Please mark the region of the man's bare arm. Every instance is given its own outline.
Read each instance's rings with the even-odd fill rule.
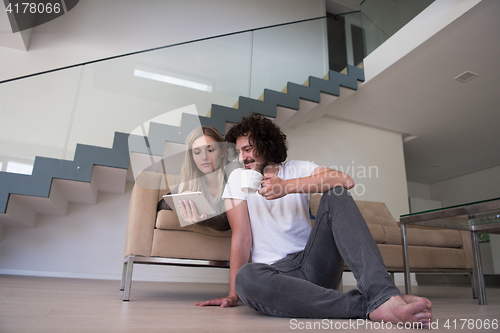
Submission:
[[[347,189],[351,189],[354,185],[353,179],[346,174],[336,170],[322,167],[316,167],[313,171],[310,176],[301,178],[285,180],[280,178],[275,174],[265,174],[263,180],[262,187],[259,191],[259,193],[269,200],[276,199],[292,193],[323,193],[335,187],[341,186]]]
[[[228,296],[215,299],[203,302],[199,302],[195,304],[199,306],[214,305],[224,307],[237,306],[238,297],[235,286],[235,281],[236,275],[239,270],[244,264],[248,263],[252,242],[252,235],[251,233],[247,202],[243,200],[225,199],[225,204],[228,220],[232,230],[230,264],[230,283]]]

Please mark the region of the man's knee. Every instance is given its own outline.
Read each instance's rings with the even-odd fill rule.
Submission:
[[[334,188],[333,188],[323,194],[321,198],[320,205],[326,205],[324,204],[332,205],[341,204],[345,204],[346,201],[353,201],[352,195],[351,194],[346,188],[339,186]]]
[[[247,295],[251,295],[255,289],[259,289],[259,286],[261,274],[259,273],[261,270],[259,266],[262,264],[251,263],[247,263],[240,268],[236,276],[235,281],[236,290],[238,295],[242,296]]]

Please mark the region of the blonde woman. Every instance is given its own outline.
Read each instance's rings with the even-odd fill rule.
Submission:
[[[228,154],[224,140],[222,136],[215,128],[202,126],[197,128],[191,132],[186,141],[186,153],[184,163],[181,170],[181,178],[178,186],[172,190],[171,194],[187,192],[201,192],[207,198],[217,215],[208,219],[205,214],[199,215],[195,206],[193,203],[185,202],[183,206],[179,207],[185,221],[210,227],[217,230],[227,230],[230,228],[224,208],[224,203],[221,199],[227,178],[226,173],[226,166],[228,163]],[[167,203],[162,199],[158,205],[158,210],[166,209],[171,210]]]

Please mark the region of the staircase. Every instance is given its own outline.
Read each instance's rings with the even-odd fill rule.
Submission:
[[[37,214],[66,215],[69,202],[96,204],[97,192],[124,193],[130,163],[130,154],[138,154],[159,159],[163,157],[166,142],[184,144],[188,134],[198,126],[212,126],[224,135],[227,123],[235,123],[255,112],[273,118],[282,129],[295,128],[308,121],[313,121],[323,115],[329,105],[337,99],[349,95],[358,88],[358,81],[364,81],[364,70],[349,65],[346,75],[331,71],[323,78],[310,77],[303,85],[288,83],[286,88],[281,92],[266,89],[259,99],[240,97],[234,108],[217,105],[212,105],[210,117],[183,114],[179,127],[155,123],[151,123],[147,137],[116,132],[112,148],[106,148],[77,144],[74,160],[70,161],[41,157],[36,157],[31,175],[0,172],[0,240],[3,226],[36,227]]]

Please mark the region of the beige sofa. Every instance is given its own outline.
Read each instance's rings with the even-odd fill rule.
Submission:
[[[409,250],[409,259],[411,272],[442,272],[463,271],[472,272],[474,266],[470,233],[465,231],[450,230],[412,226],[408,226],[407,231]],[[365,220],[381,252],[386,267],[389,272],[403,272],[403,261],[401,231],[399,225],[395,220],[384,203],[365,201],[355,201]],[[317,210],[321,196],[312,194],[310,204],[313,215]]]
[[[124,300],[129,301],[133,268],[133,264],[150,264],[219,267],[229,267],[231,231],[216,231],[210,228],[197,225],[181,227],[174,212],[164,210],[157,213],[156,209],[158,201],[170,191],[163,175],[144,171],[137,179],[131,196],[124,254],[125,258],[121,288],[124,292]],[[412,272],[436,272],[459,271],[472,272],[473,266],[471,240],[468,232],[414,227],[408,227],[410,266]],[[389,272],[403,272],[403,261],[400,228],[383,202],[356,201],[359,208],[382,254],[384,262]],[[311,196],[310,206],[312,214],[316,214],[321,195],[316,194]]]

